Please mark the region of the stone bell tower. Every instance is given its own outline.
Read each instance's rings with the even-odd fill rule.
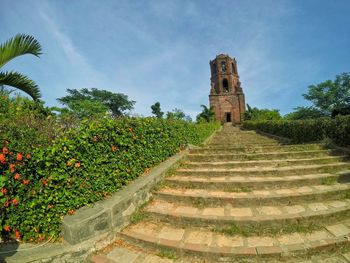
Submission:
[[[220,54],[214,60],[210,61],[211,75],[211,88],[209,98],[209,103],[215,113],[216,119],[222,123],[228,122],[237,123],[241,123],[242,115],[245,111],[245,100],[244,95],[239,78],[237,70],[237,64],[236,60],[229,57],[228,55]]]

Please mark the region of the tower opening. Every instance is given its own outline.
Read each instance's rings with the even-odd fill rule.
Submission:
[[[226,112],[226,122],[231,122],[231,113],[230,112]]]
[[[232,70],[232,74],[233,73],[237,74],[236,67],[235,69],[234,63],[231,63]]]
[[[223,79],[223,88],[224,92],[229,92],[229,88],[228,81],[225,77],[225,79]]]

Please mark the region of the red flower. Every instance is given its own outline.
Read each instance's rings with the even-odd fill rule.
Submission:
[[[81,165],[79,162],[77,163],[75,163],[75,168],[79,168]]]
[[[14,178],[15,180],[19,180],[20,178],[20,174],[16,173],[14,176]]]
[[[4,230],[7,232],[10,232],[11,229],[9,225],[5,225],[7,226],[4,226]]]
[[[73,164],[69,161],[68,160],[66,165],[68,166],[71,166]]]
[[[30,181],[28,179],[24,179],[23,182],[24,185],[28,185]]]
[[[17,240],[20,239],[20,233],[17,229],[15,232],[15,235]]]
[[[70,210],[69,209],[68,214],[72,215],[75,214],[75,210]]]
[[[30,159],[31,157],[30,153],[27,153],[26,155],[26,159]]]
[[[5,200],[4,207],[8,207],[10,204],[11,203],[7,200],[6,202]]]
[[[111,148],[113,152],[117,151],[118,148],[116,146],[112,146]]]
[[[18,205],[18,201],[15,197],[12,201],[12,202],[14,205]]]
[[[42,184],[45,186],[47,185],[47,180],[43,179],[41,179]]]
[[[3,154],[8,154],[9,152],[9,150],[5,147],[4,146],[2,150]]]
[[[7,189],[6,188],[2,188],[1,191],[4,196],[7,192]]]
[[[1,163],[5,163],[6,162],[6,158],[4,154],[1,153],[0,156],[0,161]]]
[[[13,173],[15,170],[15,164],[10,164],[9,167],[10,171]]]
[[[16,158],[18,162],[19,161],[22,161],[23,157],[24,156],[20,153],[18,153]]]

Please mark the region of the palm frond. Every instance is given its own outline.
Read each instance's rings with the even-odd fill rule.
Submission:
[[[38,87],[34,81],[23,75],[17,72],[0,72],[0,85],[5,85],[14,87],[26,93],[34,99],[32,100],[38,100],[41,96],[40,91]]]
[[[42,49],[40,43],[32,36],[24,34],[19,34],[2,44],[0,44],[0,68],[3,66],[12,59],[18,56],[20,56],[26,54],[31,54],[38,57],[43,53],[41,53]]]

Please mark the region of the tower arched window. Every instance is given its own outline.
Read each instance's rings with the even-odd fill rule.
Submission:
[[[231,64],[232,69],[232,73],[237,73],[234,63]]]
[[[228,81],[225,77],[223,80],[223,91],[225,92],[229,92],[229,88]]]

